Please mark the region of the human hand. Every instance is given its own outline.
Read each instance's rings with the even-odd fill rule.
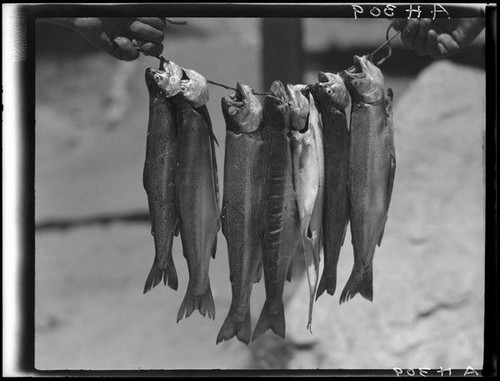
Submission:
[[[426,18],[422,19],[395,19],[392,23],[392,27],[397,31],[401,31],[401,38],[404,45],[418,55],[421,56],[427,55],[434,59],[445,58],[458,53],[471,44],[484,27],[484,19],[479,17],[477,18],[471,18],[431,19]]]
[[[156,56],[161,54],[163,50],[162,42],[164,37],[163,31],[165,27],[165,20],[161,18],[154,18],[140,17],[138,18],[77,18],[71,19],[65,24],[78,32],[83,36],[93,45],[103,50],[107,53],[118,59],[127,61],[136,60],[141,52],[150,56]]]

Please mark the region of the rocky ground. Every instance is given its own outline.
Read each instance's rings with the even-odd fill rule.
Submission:
[[[372,304],[358,296],[340,307],[337,296],[323,295],[315,306],[312,335],[307,330],[307,288],[300,273],[287,286],[287,337],[284,342],[268,332],[248,347],[234,340],[215,346],[215,338],[227,312],[231,298],[225,240],[220,233],[217,257],[211,263],[211,281],[217,310],[215,322],[195,314],[177,324],[175,318],[187,284],[187,270],[178,240],[174,243],[175,261],[180,279],[178,292],[159,286],[144,296],[141,291],[154,256],[142,176],[149,97],[144,82],[144,68],[157,66],[156,59],[143,57],[133,62],[119,62],[99,52],[72,54],[46,49],[47,41],[40,40],[36,72],[36,172],[35,187],[36,217],[36,367],[40,369],[269,369],[349,369],[407,367],[481,367],[483,326],[484,222],[483,140],[484,128],[484,71],[446,61],[434,63],[415,77],[386,77],[387,86],[394,88],[397,171],[389,219],[382,246],[376,250],[374,269],[374,300]],[[212,80],[233,85],[237,80],[259,88],[261,82],[258,23],[250,19],[195,19],[185,33],[177,33],[166,43],[166,56],[180,64],[195,69]],[[211,86],[209,108],[218,141],[218,165],[223,169],[224,129],[219,100],[228,91]],[[339,262],[339,288],[345,284],[353,261],[349,234]],[[264,300],[263,281],[253,288],[252,318],[255,323]],[[310,31],[328,33],[324,27],[306,24],[305,46],[317,49]],[[343,38],[360,44],[360,25],[344,31]],[[365,27],[383,38],[387,24],[372,24]],[[305,81],[314,81],[315,71],[307,69]]]

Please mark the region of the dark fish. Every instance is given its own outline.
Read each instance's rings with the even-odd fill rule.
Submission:
[[[170,98],[180,92],[180,80],[181,72],[178,66],[165,60],[160,66],[160,70],[146,69],[145,78],[150,97],[146,155],[143,176],[143,184],[148,197],[149,210],[155,247],[155,258],[144,287],[144,294],[155,286],[162,280],[175,290],[178,286],[178,279],[172,256],[172,243],[177,230],[178,216],[175,189],[175,173],[178,133],[177,133],[175,107]]]
[[[263,232],[263,247],[262,256],[266,295],[266,300],[253,334],[252,341],[269,328],[280,337],[285,337],[285,321],[283,299],[284,284],[291,258],[295,253],[300,242],[300,227],[296,202],[293,188],[291,147],[290,142],[290,116],[287,93],[281,81],[275,81],[271,87],[271,91],[274,95],[265,96],[262,134],[264,142],[265,162],[265,179],[262,198],[261,217]]]
[[[177,114],[178,138],[178,146],[177,165],[175,173],[176,179],[176,193],[178,202],[180,231],[184,256],[187,260],[189,275],[189,281],[186,294],[178,312],[177,321],[189,316],[197,308],[203,317],[207,313],[210,318],[215,318],[215,307],[210,285],[209,272],[210,257],[215,257],[217,240],[217,234],[220,228],[217,189],[218,189],[213,144],[214,139],[208,112],[204,104],[208,99],[207,81],[199,74],[191,70],[183,69],[183,77],[181,81],[181,93],[174,97]]]
[[[392,124],[392,91],[388,90],[388,97],[384,93],[384,80],[381,71],[366,56],[360,57],[354,56],[354,70],[341,74],[352,97],[352,105],[350,131],[349,174],[349,190],[351,230],[354,253],[354,267],[340,298],[341,303],[354,297],[358,292],[366,299],[373,301],[372,264],[376,246],[381,244],[391,197],[396,165]]]
[[[349,218],[348,175],[349,149],[349,133],[345,109],[350,105],[350,97],[342,79],[339,75],[327,73],[319,73],[318,78],[320,82],[310,87],[321,113],[324,141],[325,183],[323,223],[324,251],[324,264],[323,273],[317,291],[317,298],[326,291],[331,295],[335,294],[337,279],[337,267],[340,251],[344,241]]]
[[[296,195],[300,221],[300,230],[303,247],[310,293],[309,314],[307,328],[311,330],[313,308],[319,275],[319,269],[323,235],[322,230],[323,199],[324,187],[324,170],[323,141],[320,117],[313,98],[307,91],[307,97],[300,92],[306,86],[302,85],[288,86],[292,127],[291,137],[292,145],[293,171],[294,188]]]
[[[226,125],[226,133],[223,202],[221,219],[222,223],[222,231],[227,241],[232,295],[232,302],[227,316],[217,337],[217,344],[222,341],[227,340],[235,336],[241,341],[248,344],[251,337],[250,297],[252,288],[261,259],[262,243],[258,231],[260,223],[258,219],[261,199],[263,178],[263,143],[261,134],[262,114],[262,108],[259,101],[248,86],[237,83],[235,95],[222,98],[221,103]]]

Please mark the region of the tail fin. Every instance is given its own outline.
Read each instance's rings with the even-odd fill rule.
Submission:
[[[271,329],[275,334],[284,338],[285,336],[285,325],[284,306],[281,300],[277,309],[271,313],[269,304],[267,300],[265,301],[262,311],[256,326],[252,337],[252,341],[269,329]]]
[[[201,315],[205,316],[208,311],[208,317],[215,320],[215,306],[209,282],[206,290],[204,294],[200,295],[194,295],[190,284],[188,284],[187,291],[182,303],[179,309],[177,317],[177,323],[184,317],[188,317],[192,314],[195,309],[198,309]]]
[[[364,298],[370,301],[374,300],[373,299],[372,270],[372,265],[368,265],[370,266],[364,268],[355,266],[340,297],[340,304],[351,299],[359,292]]]
[[[334,295],[336,289],[337,279],[336,268],[333,270],[328,269],[327,265],[325,263],[325,267],[317,289],[316,300],[326,291],[329,295]]]
[[[220,330],[216,340],[216,344],[219,344],[220,342],[228,340],[235,336],[236,336],[238,340],[248,345],[250,341],[251,333],[251,319],[250,310],[248,310],[244,321],[236,321],[231,319],[230,315],[227,316]]]
[[[144,294],[159,284],[163,277],[164,284],[166,285],[168,280],[168,286],[174,290],[177,290],[178,286],[178,279],[176,269],[173,262],[172,262],[162,269],[158,265],[156,259],[155,259],[144,286],[143,294]]]

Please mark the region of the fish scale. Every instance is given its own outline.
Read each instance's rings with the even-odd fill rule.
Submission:
[[[396,165],[392,121],[392,90],[388,89],[388,96],[384,92],[384,83],[382,74],[367,56],[362,57],[354,56],[354,70],[343,72],[342,76],[351,95],[352,100],[350,132],[349,161],[349,194],[352,243],[354,252],[354,265],[350,276],[340,296],[340,302],[342,303],[352,298],[358,293],[368,300],[373,301],[373,261],[376,245],[380,246],[384,232],[393,187]]]
[[[177,204],[175,190],[175,171],[178,135],[176,125],[176,111],[171,99],[164,96],[160,80],[171,79],[166,72],[147,69],[145,75],[146,82],[150,96],[148,129],[146,147],[146,157],[143,172],[143,185],[148,197],[148,204],[151,222],[151,233],[154,239],[155,249],[155,258],[144,287],[144,294],[162,281],[175,291],[178,286],[177,274],[172,257],[172,245],[178,222]]]
[[[261,134],[262,108],[259,101],[253,94],[249,87],[238,83],[235,95],[222,98],[221,103],[223,113],[226,124],[226,132],[224,173],[223,205],[221,218],[222,222],[222,230],[227,242],[228,248],[229,269],[232,295],[231,304],[227,315],[217,337],[216,343],[230,339],[235,336],[240,341],[248,344],[251,336],[250,298],[253,284],[260,278],[260,268],[262,247],[259,232],[260,228],[258,219],[262,192],[263,170],[263,143]],[[235,98],[242,98],[242,102]]]
[[[349,94],[341,77],[335,74],[319,72],[318,78],[321,82],[311,87],[311,91],[321,112],[321,117],[323,129],[324,157],[324,179],[325,183],[323,220],[324,252],[324,267],[322,276],[318,286],[317,299],[326,291],[331,295],[335,293],[337,281],[337,267],[340,251],[343,245],[349,219],[348,173],[349,167],[349,143],[350,139],[345,109],[349,106],[350,100]]]
[[[290,129],[290,114],[285,90],[283,84],[279,81],[275,81],[271,87],[272,96],[266,96],[264,103],[262,136],[263,136],[266,165],[265,179],[262,200],[262,207],[263,247],[262,256],[266,295],[266,299],[253,334],[253,340],[270,328],[278,336],[285,337],[285,321],[283,301],[284,285],[291,260],[299,243],[299,230],[298,215],[292,179],[292,162],[289,133]]]
[[[207,312],[209,318],[215,319],[215,307],[210,285],[209,272],[210,259],[215,255],[217,240],[217,234],[220,228],[216,181],[217,181],[214,165],[211,124],[207,119],[208,114],[202,115],[182,94],[178,94],[174,99],[177,111],[177,119],[179,135],[179,142],[176,171],[176,191],[178,202],[180,222],[180,231],[183,249],[183,254],[188,263],[189,280],[186,293],[178,312],[177,321],[189,316],[196,308],[204,317]]]

